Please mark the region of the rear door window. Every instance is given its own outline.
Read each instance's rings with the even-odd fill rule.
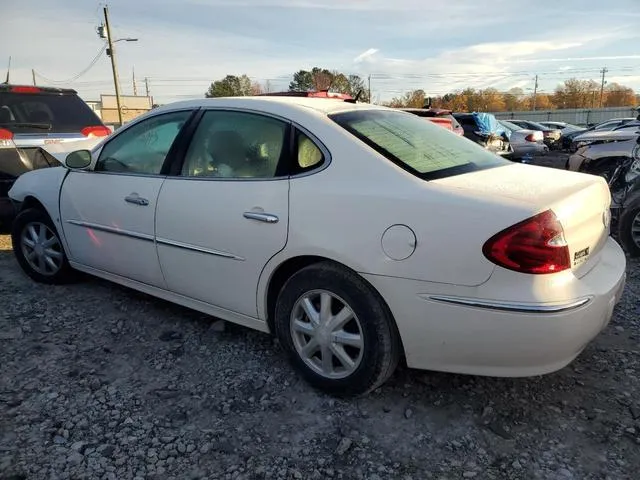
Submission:
[[[88,126],[103,125],[100,120],[84,101],[74,94],[22,93],[2,92],[0,96],[0,128],[7,129],[15,133],[76,133]]]
[[[510,163],[472,142],[450,133],[445,129],[430,122],[426,122],[418,117],[401,112],[382,110],[358,110],[331,115],[330,118],[365,143],[396,164],[422,178],[427,179],[441,178],[502,165]]]

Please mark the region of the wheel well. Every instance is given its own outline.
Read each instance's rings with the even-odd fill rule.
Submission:
[[[267,290],[267,323],[271,332],[275,332],[274,325],[274,319],[276,303],[277,298],[285,282],[294,274],[298,271],[310,265],[325,261],[330,261],[330,259],[318,256],[300,256],[291,258],[279,265],[272,275]]]
[[[28,195],[22,203],[22,205],[21,210],[25,210],[31,208],[38,208],[45,212],[47,212],[43,204],[34,197]]]
[[[341,263],[325,257],[319,256],[298,256],[287,260],[277,267],[272,275],[267,288],[267,324],[271,333],[275,333],[274,317],[277,298],[282,288],[288,279],[298,271],[310,265],[322,262],[331,262],[344,268],[353,271],[353,270]],[[400,344],[401,352],[401,361],[403,361],[405,353],[403,343],[394,317],[386,301],[373,286],[369,284],[380,297],[387,310],[392,320],[393,326],[396,330]]]

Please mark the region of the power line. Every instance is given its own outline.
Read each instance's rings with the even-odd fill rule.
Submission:
[[[106,44],[101,47],[96,55],[92,60],[90,64],[84,69],[69,79],[63,80],[53,80],[45,76],[34,70],[35,74],[47,82],[55,84],[66,84],[71,83],[79,78],[83,75],[87,73],[98,61],[100,57],[107,47]]]

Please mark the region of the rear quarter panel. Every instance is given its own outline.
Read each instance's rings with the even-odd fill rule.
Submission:
[[[286,248],[273,258],[265,268],[259,289],[262,293],[274,269],[288,258],[305,255],[318,255],[337,261],[361,273],[407,278],[431,282],[472,286],[481,284],[489,278],[495,266],[482,255],[482,246],[487,239],[506,226],[531,215],[530,206],[515,201],[483,195],[481,199],[474,193],[429,183],[403,170],[337,126],[325,120],[307,121],[303,125],[319,137],[332,154],[331,164],[325,169],[312,174],[290,179],[290,226]],[[382,247],[382,238],[385,231],[393,225],[406,225],[414,232],[417,240],[414,253],[404,260],[394,260],[388,257]],[[497,167],[494,174],[501,175]]]

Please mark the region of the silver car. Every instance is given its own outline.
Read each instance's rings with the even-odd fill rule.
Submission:
[[[543,132],[534,130],[524,129],[517,125],[505,120],[498,121],[502,127],[508,131],[509,141],[513,149],[512,159],[521,160],[529,157],[547,154],[549,150],[548,146],[544,144]]]

